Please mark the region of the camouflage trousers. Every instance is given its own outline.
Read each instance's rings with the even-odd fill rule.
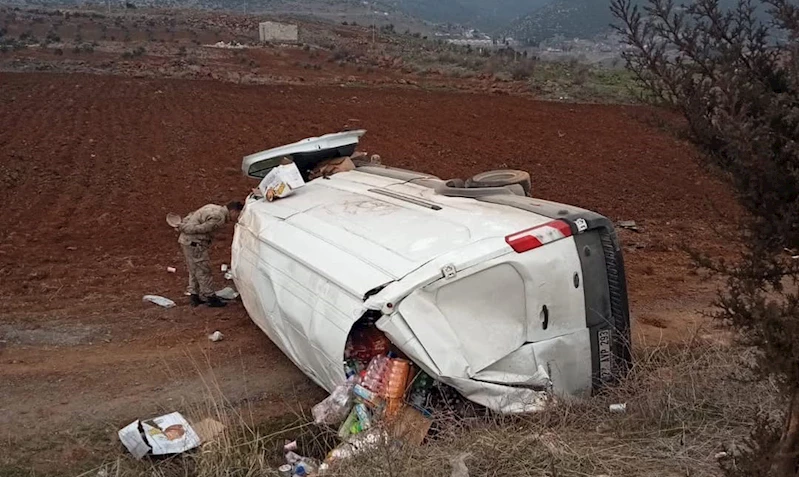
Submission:
[[[209,246],[204,244],[193,245],[181,245],[186,261],[189,275],[187,291],[191,294],[197,294],[204,299],[215,294],[213,287],[213,276],[212,276],[209,250]]]

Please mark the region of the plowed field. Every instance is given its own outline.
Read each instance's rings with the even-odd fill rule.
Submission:
[[[623,232],[636,337],[648,340],[673,340],[706,324],[696,312],[708,305],[712,287],[692,275],[679,245],[685,242],[722,252],[724,248],[712,229],[737,212],[732,197],[721,183],[697,165],[697,151],[655,125],[661,124],[647,108],[538,102],[523,98],[416,90],[302,86],[247,86],[204,81],[132,79],[108,76],[0,73],[0,384],[0,465],[50,469],[85,462],[96,448],[115,448],[115,430],[134,419],[162,411],[180,410],[204,399],[207,378],[212,374],[233,404],[248,404],[259,417],[282,415],[323,396],[250,321],[239,303],[222,310],[191,309],[183,295],[185,271],[175,235],[163,220],[169,210],[183,214],[205,204],[243,198],[253,185],[239,173],[242,155],[346,127],[368,128],[362,149],[382,156],[386,164],[429,172],[444,177],[464,177],[488,169],[507,167],[531,171],[536,196],[596,210],[615,220],[636,220],[640,232]],[[221,234],[212,252],[216,268],[229,260],[230,227]],[[168,311],[140,301],[148,292],[175,298],[177,307]],[[225,333],[225,341],[212,343],[205,337],[216,329]]]

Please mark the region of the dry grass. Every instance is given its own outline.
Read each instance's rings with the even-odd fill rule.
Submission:
[[[683,346],[638,350],[634,370],[623,384],[589,400],[560,400],[544,412],[522,416],[483,415],[472,417],[439,416],[429,442],[420,447],[385,445],[335,468],[334,476],[451,476],[451,460],[467,452],[466,464],[471,476],[692,476],[721,475],[715,454],[744,443],[759,416],[773,413],[778,407],[774,390],[766,380],[751,380],[746,350],[707,344]],[[301,453],[319,458],[336,443],[331,431],[315,428],[301,412],[269,427],[251,425],[252,421],[230,407],[209,382],[209,405],[200,415],[211,415],[225,423],[228,430],[220,441],[204,446],[200,451],[162,461],[137,463],[126,457],[104,466],[106,476],[155,475],[240,476],[244,477],[276,475],[275,468],[281,461],[284,438],[299,439]],[[610,413],[609,404],[627,403],[626,413]]]

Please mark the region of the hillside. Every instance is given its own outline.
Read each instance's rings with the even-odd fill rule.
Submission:
[[[586,38],[591,37],[608,29],[613,19],[610,12],[608,0],[554,0],[553,2],[537,9],[531,13],[515,20],[507,30],[507,34],[515,38],[532,44],[536,44],[546,39],[559,35],[569,38],[575,37]]]
[[[384,4],[392,8],[427,21],[438,23],[456,23],[470,26],[489,31],[506,27],[509,23],[520,16],[547,4],[550,0],[496,0],[492,1],[478,0],[382,0],[378,4]]]
[[[424,22],[460,24],[489,32],[500,31],[515,19],[547,4],[550,0],[374,0],[367,1],[359,0],[110,0],[111,8],[121,8],[127,3],[142,7],[171,8],[191,8],[242,12],[291,13],[316,16],[323,18],[357,19],[361,22],[396,23],[399,18],[409,16]],[[106,0],[0,0],[0,4],[36,6],[80,6],[94,3],[101,7],[106,7]]]
[[[591,38],[598,34],[610,31],[610,25],[615,21],[610,11],[610,0],[554,0],[545,5],[533,10],[528,14],[514,20],[504,34],[531,44],[536,44],[542,41],[559,35],[568,38]],[[737,0],[721,0],[720,5],[729,8],[737,4]],[[645,4],[645,0],[636,0],[641,4]],[[765,13],[761,9],[761,16]],[[678,3],[691,3],[687,1]]]

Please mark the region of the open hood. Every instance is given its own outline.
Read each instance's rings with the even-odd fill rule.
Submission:
[[[281,159],[290,155],[301,172],[312,169],[318,162],[328,159],[352,155],[353,154],[361,136],[365,134],[367,130],[353,130],[304,139],[297,142],[245,156],[242,163],[242,171],[249,177],[259,179],[263,178],[270,170],[280,164]]]

